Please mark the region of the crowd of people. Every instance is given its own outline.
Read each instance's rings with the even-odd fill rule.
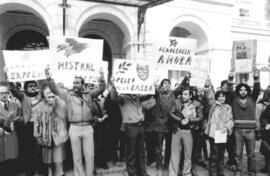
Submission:
[[[255,152],[254,154],[256,140],[261,140],[261,152],[265,157],[265,170],[270,176],[270,86],[264,92],[262,98],[258,100],[261,91],[258,71],[253,72],[254,84],[252,88],[245,83],[233,84],[234,74],[230,73],[228,79],[221,82],[220,88],[215,91],[210,79],[207,79],[203,88],[199,88],[188,85],[191,75],[187,74],[181,83],[172,91],[170,79],[164,79],[156,87],[155,95],[119,94],[116,89],[112,80],[106,85],[103,73],[101,71],[98,85],[85,84],[83,77],[75,77],[71,91],[60,84],[56,84],[46,69],[46,80],[24,82],[23,88],[20,83],[0,82],[0,171],[8,176],[16,176],[18,172],[23,172],[28,176],[33,176],[37,173],[44,175],[64,175],[64,161],[68,160],[72,161],[74,167],[73,171],[75,176],[90,176],[95,175],[95,168],[100,167],[104,169],[109,169],[107,162],[111,161],[116,165],[121,165],[121,161],[125,161],[128,176],[148,176],[146,167],[155,164],[157,173],[161,176],[164,169],[168,169],[169,176],[196,176],[200,175],[197,170],[198,165],[208,168],[210,176],[224,176],[224,167],[226,166],[234,172],[236,176],[243,175],[243,149],[245,144],[248,161],[248,175],[256,176]],[[225,136],[225,141],[217,141],[218,134]],[[228,153],[228,159],[225,165],[224,157],[226,149]]]

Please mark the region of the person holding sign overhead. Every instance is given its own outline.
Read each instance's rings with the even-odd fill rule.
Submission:
[[[206,96],[210,105],[210,109],[208,118],[208,122],[205,130],[205,134],[209,136],[210,148],[209,172],[209,176],[225,176],[224,171],[224,156],[227,139],[227,135],[229,135],[232,133],[233,125],[234,125],[232,115],[232,110],[230,106],[226,102],[226,92],[219,90],[214,94],[210,81],[208,78],[205,85],[206,91]]]
[[[141,96],[134,94],[127,94],[117,95],[116,89],[112,83],[109,87],[110,95],[112,100],[119,103],[122,114],[122,124],[121,128],[124,132],[126,136],[126,168],[129,176],[148,176],[146,169],[145,157],[144,138],[144,125],[143,127],[144,115],[142,110],[142,106],[141,102],[151,98],[152,95],[144,95],[146,96],[141,95]]]
[[[243,148],[245,143],[247,153],[248,161],[248,172],[250,176],[256,175],[255,154],[254,152],[255,148],[255,130],[259,128],[259,119],[255,118],[256,101],[260,93],[260,89],[259,72],[256,70],[253,74],[254,80],[253,91],[251,92],[250,86],[245,83],[239,83],[236,87],[232,104],[232,111],[233,115],[235,132],[236,150],[236,176],[243,175],[242,158],[243,154]],[[234,77],[233,74],[230,74],[228,81],[231,85]]]
[[[11,93],[20,101],[22,108],[23,117],[18,120],[22,122],[19,130],[20,136],[19,141],[21,150],[20,153],[22,167],[25,171],[27,176],[31,176],[35,175],[36,171],[41,172],[45,171],[41,167],[41,158],[38,154],[38,146],[35,137],[33,136],[34,126],[34,117],[33,110],[37,104],[41,101],[41,97],[38,89],[38,85],[37,81],[33,80],[28,81],[24,82],[23,91],[20,90],[19,87],[10,84],[11,88]],[[39,82],[42,83],[47,83],[51,84],[52,82],[51,78],[47,68],[45,71],[46,79]]]
[[[74,170],[74,176],[93,176],[94,168],[94,142],[93,135],[94,131],[92,125],[93,120],[94,122],[93,105],[93,99],[97,97],[104,92],[106,86],[104,78],[104,74],[101,69],[99,80],[99,86],[91,90],[85,90],[85,83],[83,78],[79,76],[75,76],[73,83],[73,88],[71,92],[68,92],[60,90],[60,97],[66,102],[68,111],[68,122],[70,123],[69,134],[71,145],[73,158]],[[85,158],[86,172],[84,169],[83,162],[83,158]]]

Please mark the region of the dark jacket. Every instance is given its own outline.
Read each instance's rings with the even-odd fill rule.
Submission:
[[[3,126],[0,126],[0,162],[3,161],[11,159],[16,159],[18,156],[18,140],[16,130],[12,131],[13,132],[7,133],[3,128]],[[3,105],[1,103],[0,106],[0,121],[2,121],[4,120],[5,122],[10,121],[10,122],[16,120],[14,119],[20,117],[20,112],[18,104],[17,104],[13,102],[9,102],[8,111],[5,110]],[[14,112],[14,116],[9,116],[8,114],[13,111]]]
[[[161,89],[159,89],[157,90],[155,95],[156,101],[156,105],[154,110],[155,120],[155,131],[160,132],[164,132],[166,133],[170,131],[170,115],[171,109],[173,106],[175,102],[176,97],[181,94],[182,91],[184,87],[188,86],[187,82],[185,77],[184,79],[180,85],[173,91],[169,91],[168,93],[163,93]]]
[[[183,114],[182,115],[183,105],[181,98],[177,98],[172,108],[170,113],[172,125],[173,131],[175,128],[186,129],[190,129],[195,130],[199,128],[200,123],[203,119],[203,108],[201,103],[195,100],[194,99],[191,103],[195,109],[196,115],[190,118],[189,117],[189,121],[188,125],[185,126],[181,124],[181,120],[185,118]]]

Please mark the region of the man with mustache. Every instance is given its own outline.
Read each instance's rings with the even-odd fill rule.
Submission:
[[[259,75],[258,71],[255,71],[253,75],[254,79],[254,84],[252,93],[250,86],[244,83],[239,83],[236,87],[235,91],[235,95],[232,104],[232,110],[235,126],[235,131],[234,136],[235,134],[236,150],[236,176],[243,175],[242,158],[243,152],[243,147],[245,143],[247,153],[248,161],[248,172],[250,176],[256,176],[255,159],[255,152],[254,154],[255,146],[255,129],[259,128],[259,120],[255,118],[255,114],[256,102],[260,92],[260,88]],[[232,83],[234,77],[230,76],[229,82]]]
[[[85,91],[85,83],[83,78],[76,76],[73,82],[73,88],[71,92],[67,92],[61,91],[60,94],[61,98],[64,99],[67,105],[68,113],[68,122],[70,123],[69,134],[71,142],[72,152],[73,155],[74,173],[75,176],[92,176],[94,171],[94,148],[93,133],[94,131],[92,125],[92,121],[94,120],[93,109],[93,99],[98,97],[104,91],[106,86],[103,72],[100,72],[99,85],[97,88],[90,90]],[[83,158],[85,158],[86,172],[84,169],[83,162]]]

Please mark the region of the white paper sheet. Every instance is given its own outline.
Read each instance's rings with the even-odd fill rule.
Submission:
[[[227,141],[227,132],[224,132],[224,133],[220,130],[216,130],[214,134],[214,137],[215,143],[226,143]]]

